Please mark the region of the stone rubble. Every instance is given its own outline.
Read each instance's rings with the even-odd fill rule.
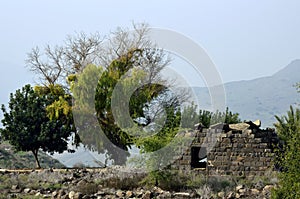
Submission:
[[[68,185],[67,188],[52,188],[54,189],[45,188],[35,189],[27,187],[22,187],[16,184],[12,185],[9,190],[0,190],[0,195],[7,194],[7,198],[22,198],[26,196],[29,197],[56,199],[100,199],[104,198],[111,199],[116,199],[120,198],[129,199],[139,198],[144,199],[159,198],[157,199],[172,198],[194,198],[205,199],[194,190],[183,190],[179,192],[163,190],[159,187],[146,188],[142,187],[134,188],[131,190],[124,190],[99,186],[88,194],[75,189],[79,186],[83,187],[87,183],[92,183],[95,177],[102,176],[103,180],[105,178],[113,177],[117,174],[124,177],[129,177],[129,175],[137,175],[134,173],[120,174],[123,172],[117,172],[110,169],[103,169],[96,172],[88,171],[84,169],[82,169],[75,171],[54,171],[50,172],[46,170],[37,172],[36,170],[25,174],[29,176],[39,175],[43,177],[47,173],[47,179],[52,179],[52,182],[58,182],[64,185]],[[211,196],[211,198],[222,199],[249,198],[270,198],[270,193],[274,185],[263,185],[258,182],[255,186],[251,188],[251,189],[242,184],[235,187],[234,191],[223,191]],[[21,175],[17,172],[15,173],[1,174],[3,175]],[[54,176],[59,179],[53,180]],[[87,191],[86,189],[81,191]],[[142,173],[139,173],[140,176]]]

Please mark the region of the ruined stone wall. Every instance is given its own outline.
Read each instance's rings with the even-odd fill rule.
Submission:
[[[191,147],[186,150],[182,157],[178,159],[172,167],[186,172],[195,171],[210,175],[221,175],[246,176],[252,176],[263,175],[267,169],[272,168],[272,160],[274,156],[273,147],[274,149],[274,144],[278,143],[278,139],[273,129],[268,129],[262,130],[258,128],[254,128],[249,126],[243,127],[245,129],[232,129],[227,127],[222,129],[218,128],[203,129],[195,132],[195,139]],[[193,161],[193,149],[209,149],[216,138],[216,141],[212,149],[207,152],[207,162],[205,166],[201,168],[194,168]],[[202,154],[201,153],[203,159],[203,152]]]

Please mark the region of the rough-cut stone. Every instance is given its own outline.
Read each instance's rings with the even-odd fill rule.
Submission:
[[[70,191],[68,195],[68,196],[70,199],[74,199],[75,193],[74,191]]]
[[[244,185],[240,185],[236,186],[236,191],[238,191],[244,188]]]
[[[83,195],[82,193],[78,192],[76,194],[75,192],[74,199],[82,199]]]
[[[235,197],[235,193],[231,191],[232,192],[229,192],[226,198],[229,199],[234,199]]]
[[[163,190],[162,189],[158,187],[154,187],[153,190],[154,193],[162,194],[163,192]]]
[[[229,128],[233,130],[243,131],[249,128],[251,126],[249,124],[245,123],[239,123],[237,124],[229,124]]]
[[[147,191],[143,194],[142,199],[151,199],[151,192],[149,191]]]
[[[254,124],[259,128],[261,125],[261,121],[259,120],[257,120],[252,123]]]
[[[116,195],[117,196],[121,198],[122,196],[123,198],[124,192],[121,190],[117,190]]]
[[[30,193],[31,189],[29,188],[25,188],[24,191],[24,193],[27,193],[25,194]]]
[[[217,196],[218,194],[218,197],[223,198],[224,198],[225,194],[223,191],[222,192],[218,192]]]
[[[190,197],[190,193],[184,192],[178,192],[173,194],[175,195],[173,196],[178,197]]]
[[[11,189],[14,190],[20,189],[19,188],[19,186],[17,185],[12,185]]]
[[[262,193],[265,195],[269,194],[271,190],[274,186],[272,185],[267,185],[263,188]]]
[[[98,196],[102,196],[105,195],[105,192],[101,190],[100,190],[94,195]]]
[[[257,195],[261,192],[257,189],[251,189],[251,193],[255,195]]]
[[[134,196],[133,192],[128,190],[127,192],[126,190],[125,196],[126,198],[130,198]]]

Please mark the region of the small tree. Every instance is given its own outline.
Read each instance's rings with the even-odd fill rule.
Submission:
[[[9,110],[8,112],[3,104],[2,106],[2,110],[4,114],[4,118],[2,121],[4,127],[0,132],[3,140],[7,140],[14,146],[17,151],[31,151],[35,157],[36,163],[36,167],[40,169],[40,164],[38,158],[38,151],[41,149],[46,152],[52,153],[57,152],[61,153],[68,149],[68,140],[72,133],[74,128],[70,108],[70,98],[64,92],[61,86],[38,87],[34,90],[30,85],[26,85],[22,89],[17,90],[14,94],[10,94]],[[54,107],[59,105],[60,109]]]
[[[291,106],[289,111],[288,111],[286,116],[279,117],[275,115],[277,122],[275,125],[278,134],[280,138],[283,142],[283,146],[281,150],[279,150],[280,154],[277,156],[276,163],[280,167],[284,170],[279,175],[280,182],[278,188],[274,190],[272,194],[272,198],[279,199],[283,198],[288,199],[300,198],[300,152],[299,154],[300,148],[300,109],[297,108],[296,110]]]

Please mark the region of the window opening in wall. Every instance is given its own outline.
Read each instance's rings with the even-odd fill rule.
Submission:
[[[196,147],[192,147],[191,150],[191,165],[192,169],[195,168],[197,168],[206,169],[207,163],[207,153],[206,148]]]

